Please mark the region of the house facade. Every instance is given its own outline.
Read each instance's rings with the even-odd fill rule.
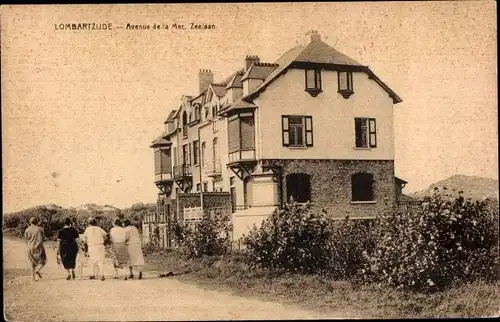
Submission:
[[[170,208],[157,213],[184,212],[178,206],[178,199],[187,194],[211,195],[218,192],[222,198],[229,198],[236,239],[266,218],[276,209],[292,199],[298,202],[310,202],[313,207],[339,218],[347,216],[365,218],[394,207],[405,181],[395,177],[394,168],[395,153],[393,116],[394,105],[403,101],[367,67],[348,57],[323,42],[318,32],[310,31],[310,43],[292,48],[273,63],[261,63],[259,56],[246,56],[242,69],[216,84],[211,70],[200,70],[198,95],[182,96],[180,106],[170,113],[165,123],[165,132],[150,145],[155,151],[155,182],[160,190],[158,207]]]

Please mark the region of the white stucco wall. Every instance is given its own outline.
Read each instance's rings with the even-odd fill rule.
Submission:
[[[255,101],[258,106],[258,117],[256,121],[259,128],[256,132],[259,143],[257,147],[258,158],[309,159],[345,159],[394,160],[394,147],[393,102],[386,91],[364,73],[353,73],[353,84],[354,94],[348,99],[343,98],[338,92],[338,77],[336,71],[322,71],[322,92],[317,97],[313,97],[305,91],[305,71],[300,69],[291,69],[268,87]],[[282,146],[282,134],[281,115],[295,115],[311,115],[313,120],[313,135],[314,143],[313,147],[295,149]],[[376,118],[377,134],[377,147],[372,149],[355,149],[355,132],[354,117]]]

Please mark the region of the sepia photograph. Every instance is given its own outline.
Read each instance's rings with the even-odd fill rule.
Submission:
[[[497,46],[496,2],[482,1],[343,2],[11,5],[1,5],[1,59],[3,311],[5,321],[179,321],[460,318],[500,316]]]

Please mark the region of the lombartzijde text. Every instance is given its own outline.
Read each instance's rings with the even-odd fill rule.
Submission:
[[[66,23],[54,24],[55,28],[55,30],[112,30],[112,23],[99,23],[90,22],[86,23]]]

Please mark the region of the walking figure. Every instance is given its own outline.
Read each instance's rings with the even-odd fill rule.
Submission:
[[[31,217],[29,223],[30,221],[30,226],[26,229],[24,235],[26,243],[27,249],[27,254],[31,264],[31,272],[33,281],[38,281],[37,277],[42,278],[40,271],[45,265],[47,260],[46,252],[43,241],[44,236],[43,229],[39,226],[39,219],[35,217]]]

